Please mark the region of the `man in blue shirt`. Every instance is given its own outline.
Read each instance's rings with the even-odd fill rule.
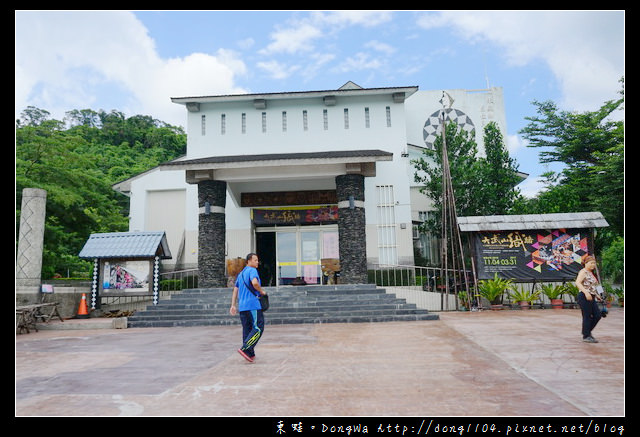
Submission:
[[[247,361],[253,362],[255,358],[254,348],[264,331],[264,317],[259,298],[259,296],[267,293],[262,289],[260,279],[257,270],[259,262],[258,256],[254,253],[249,253],[246,258],[247,264],[244,268],[237,276],[236,282],[233,291],[230,312],[231,315],[240,314],[240,318],[243,329],[243,345],[238,351]]]

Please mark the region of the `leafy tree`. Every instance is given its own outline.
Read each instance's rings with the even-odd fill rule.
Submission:
[[[43,277],[47,278],[56,273],[65,274],[69,271],[89,270],[86,262],[78,259],[77,255],[90,233],[124,231],[128,226],[128,201],[111,188],[114,183],[150,169],[161,163],[175,158],[186,150],[186,136],[182,130],[146,116],[135,116],[128,119],[118,112],[96,112],[88,109],[71,111],[66,114],[67,129],[64,122],[49,119],[49,111],[29,106],[16,122],[16,210],[19,217],[23,188],[41,188],[47,191],[47,198],[43,263]]]
[[[623,235],[624,229],[624,126],[623,121],[613,119],[614,111],[623,110],[624,91],[621,90],[619,99],[605,102],[597,111],[577,113],[559,110],[553,102],[532,102],[537,108],[538,116],[526,117],[530,123],[520,131],[530,143],[529,147],[543,148],[539,155],[541,163],[560,162],[566,166],[559,174],[550,173],[546,175],[547,187],[531,202],[519,201],[519,209],[529,209],[532,213],[559,212],[572,212],[598,210],[602,212],[611,227],[608,233],[612,235]]]
[[[468,133],[458,128],[457,124],[452,122],[445,125],[446,141],[450,171],[458,215],[474,215],[479,207],[476,189],[479,185],[481,180],[481,174],[477,158],[477,146],[474,140],[470,138]],[[443,141],[439,136],[434,143],[434,150],[424,150],[424,156],[412,161],[417,171],[414,176],[415,181],[422,184],[420,191],[432,200],[436,212],[431,220],[423,225],[422,231],[440,232],[440,221],[442,205],[442,189],[443,185],[442,160]]]
[[[482,199],[476,211],[476,215],[500,215],[509,214],[520,191],[516,187],[520,179],[517,172],[517,163],[510,157],[501,132],[495,122],[491,122],[484,127],[484,147],[486,157],[479,160],[479,168],[481,180],[481,190],[476,190],[475,195]]]

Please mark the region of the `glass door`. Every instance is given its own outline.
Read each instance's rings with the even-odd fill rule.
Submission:
[[[277,265],[277,270],[278,280],[280,285],[290,285],[293,280],[298,276],[297,243],[297,232],[288,231],[284,232],[279,231],[276,235]]]
[[[321,250],[320,237],[321,233],[316,231],[302,231],[300,234],[301,247],[301,252],[300,256],[301,262],[302,278],[305,280],[306,284],[321,284],[321,272],[320,268]]]
[[[301,278],[309,285],[323,283],[323,275],[321,263],[323,258],[337,258],[337,228],[327,226],[326,229],[303,227],[276,231],[276,260],[277,280],[279,285],[291,285],[296,278]]]

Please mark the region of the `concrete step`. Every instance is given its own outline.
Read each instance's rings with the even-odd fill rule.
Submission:
[[[351,285],[287,287],[270,287],[264,288],[270,296],[270,308],[265,317],[265,324],[335,323],[377,322],[411,320],[438,320],[438,316],[418,308],[413,304],[408,304],[405,299],[400,299],[382,289],[369,284]],[[228,315],[231,293],[229,287],[215,289],[189,289],[161,300],[157,305],[151,306],[128,317],[128,327],[146,327],[224,325],[240,324],[238,316]]]

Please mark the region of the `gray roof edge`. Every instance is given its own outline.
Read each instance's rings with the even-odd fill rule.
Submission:
[[[609,225],[605,218],[600,212],[596,211],[592,212],[562,213],[540,214],[508,215],[482,216],[474,216],[458,217],[458,224],[461,231],[465,232],[481,231],[540,229],[571,228],[585,228],[608,227]]]
[[[168,259],[172,258],[169,248],[165,231],[135,231],[133,232],[123,232],[95,233],[91,234],[80,252],[78,256],[83,259],[104,258],[154,258],[160,246],[162,250],[161,259]]]

